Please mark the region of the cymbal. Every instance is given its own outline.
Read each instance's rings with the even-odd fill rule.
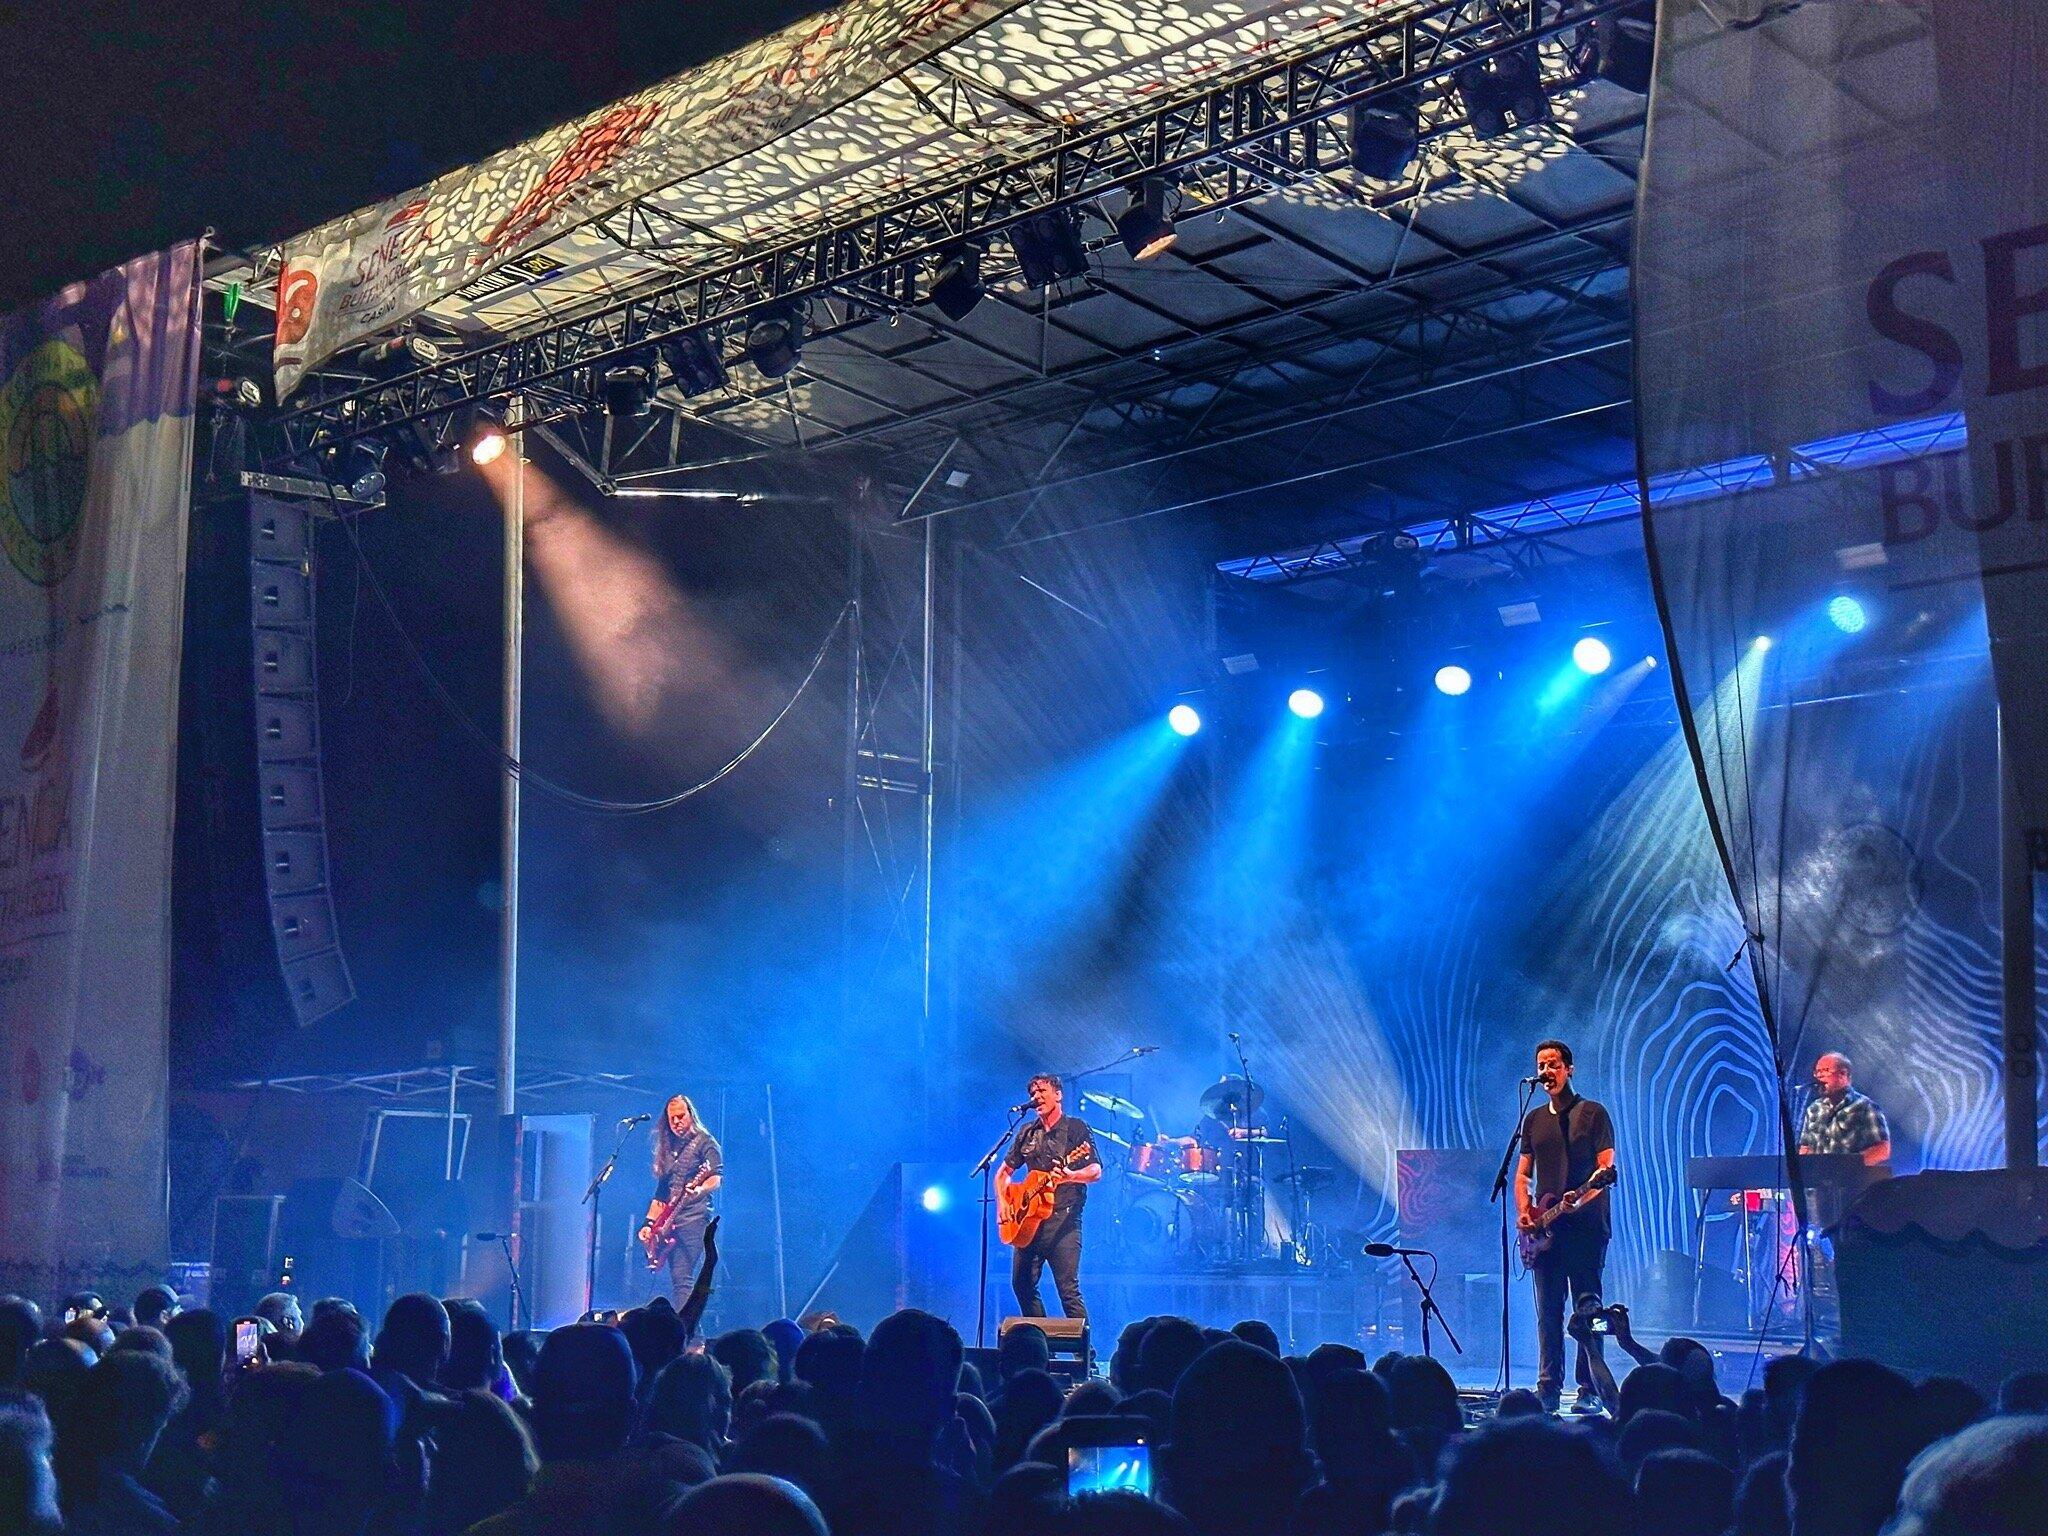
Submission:
[[[1090,1090],[1084,1092],[1082,1096],[1084,1102],[1098,1107],[1106,1111],[1133,1119],[1143,1119],[1144,1112],[1132,1101],[1113,1094]]]
[[[1322,1165],[1305,1165],[1294,1171],[1276,1176],[1279,1182],[1298,1182],[1304,1190],[1320,1189],[1334,1182],[1336,1178],[1335,1170]]]
[[[1239,1077],[1225,1077],[1202,1093],[1201,1102],[1204,1107],[1220,1113],[1253,1113],[1259,1108],[1263,1100],[1263,1090]]]
[[[1202,1172],[1198,1173],[1184,1173],[1177,1175],[1178,1182],[1185,1186],[1200,1187],[1218,1184],[1221,1180],[1221,1176],[1215,1173]]]
[[[1131,1150],[1131,1143],[1124,1138],[1101,1127],[1091,1127],[1090,1134],[1094,1139],[1109,1143],[1127,1153]]]

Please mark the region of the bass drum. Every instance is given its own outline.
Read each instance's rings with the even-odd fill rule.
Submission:
[[[1169,1190],[1149,1188],[1134,1198],[1125,1210],[1119,1222],[1120,1244],[1125,1262],[1140,1265],[1169,1262],[1178,1258],[1186,1249],[1187,1233],[1182,1200]]]

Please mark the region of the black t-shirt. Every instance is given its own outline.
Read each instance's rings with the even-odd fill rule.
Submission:
[[[1048,1171],[1067,1160],[1073,1151],[1092,1138],[1088,1125],[1076,1116],[1065,1115],[1048,1131],[1035,1115],[1017,1135],[1005,1160],[1005,1168],[1027,1166],[1036,1171]],[[1086,1201],[1086,1184],[1068,1183],[1060,1186],[1055,1193],[1054,1213],[1080,1212]],[[1075,1171],[1100,1160],[1093,1153],[1067,1165]]]
[[[1534,1200],[1583,1187],[1594,1171],[1599,1154],[1615,1147],[1610,1116],[1598,1102],[1572,1095],[1560,1114],[1547,1098],[1530,1110],[1523,1123],[1523,1152],[1531,1159]],[[1611,1233],[1611,1190],[1586,1208],[1561,1218],[1555,1229],[1560,1237],[1569,1232],[1606,1239]]]
[[[678,1197],[701,1172],[722,1173],[722,1152],[716,1140],[700,1126],[693,1129],[655,1180],[654,1201],[662,1202]],[[700,1192],[684,1207],[685,1211],[692,1212],[708,1207],[711,1197],[710,1192]]]

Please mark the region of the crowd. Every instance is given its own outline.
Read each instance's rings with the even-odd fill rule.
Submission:
[[[1506,1536],[2013,1536],[2048,1530],[2048,1372],[2014,1376],[1993,1403],[1955,1378],[1913,1382],[1868,1361],[1772,1360],[1738,1402],[1721,1395],[1706,1349],[1679,1338],[1652,1352],[1619,1328],[1635,1366],[1617,1385],[1612,1414],[1562,1423],[1525,1391],[1509,1393],[1485,1422],[1469,1426],[1450,1375],[1433,1359],[1327,1344],[1295,1357],[1257,1320],[1220,1333],[1173,1316],[1133,1322],[1117,1339],[1106,1378],[1062,1387],[1038,1330],[1013,1329],[981,1375],[945,1320],[906,1309],[862,1334],[829,1318],[691,1338],[701,1290],[682,1314],[661,1300],[612,1320],[502,1337],[475,1301],[400,1296],[374,1329],[346,1302],[267,1297],[253,1318],[228,1320],[153,1286],[119,1317],[96,1294],[69,1297],[48,1321],[30,1301],[0,1298],[0,1533],[298,1536],[980,1536],[1374,1536],[1387,1532]],[[1090,1418],[1131,1421],[1154,1448],[1154,1493],[1066,1494],[1065,1447]]]

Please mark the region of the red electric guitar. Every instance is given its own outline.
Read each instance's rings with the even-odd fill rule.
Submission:
[[[650,1270],[658,1270],[667,1260],[678,1240],[674,1227],[686,1204],[700,1193],[703,1185],[718,1176],[718,1170],[707,1168],[696,1174],[682,1192],[659,1207],[653,1217],[645,1224],[646,1236],[643,1240]]]
[[[1613,1184],[1618,1174],[1613,1166],[1598,1167],[1583,1187],[1557,1195],[1546,1195],[1533,1205],[1534,1227],[1517,1233],[1521,1261],[1525,1268],[1550,1249],[1555,1236],[1554,1226],[1559,1219],[1577,1209],[1590,1195]]]
[[[1004,1243],[1022,1249],[1032,1242],[1043,1223],[1052,1214],[1057,1190],[1068,1171],[1094,1161],[1092,1142],[1084,1141],[1067,1154],[1058,1170],[1030,1171],[1023,1179],[1001,1183],[998,1187],[999,1231]]]

